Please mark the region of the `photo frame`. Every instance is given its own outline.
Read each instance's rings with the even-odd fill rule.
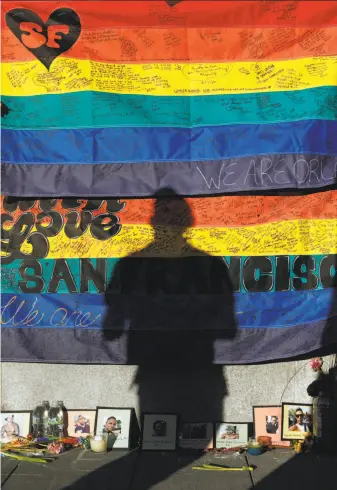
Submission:
[[[236,422],[216,422],[215,439],[215,448],[233,448],[242,446],[248,444],[248,423]]]
[[[284,441],[281,439],[282,433],[282,405],[257,405],[253,407],[254,434],[256,438],[260,436],[267,436],[271,437],[272,443],[274,445],[286,447],[290,446],[290,441]]]
[[[96,415],[96,410],[80,409],[68,409],[67,412],[68,423],[67,432],[70,437],[85,437],[93,433],[95,429]]]
[[[210,422],[186,422],[184,421],[179,424],[178,437],[178,444],[179,448],[184,449],[202,450],[207,449],[214,449],[214,424]]]
[[[131,445],[131,434],[132,420],[134,416],[134,408],[106,407],[99,406],[96,407],[95,432],[101,432],[108,433],[108,449],[122,449],[129,450]]]
[[[27,437],[31,431],[32,427],[32,411],[26,410],[19,411],[14,410],[10,411],[5,411],[1,412],[0,417],[0,429],[1,431],[0,436],[1,442],[10,442],[14,438],[18,436],[23,437]]]
[[[174,451],[177,449],[178,429],[178,414],[172,413],[144,413],[142,417],[141,448],[144,451]]]
[[[304,439],[306,431],[312,433],[313,425],[313,405],[308,403],[288,402],[284,402],[282,405],[282,433],[281,437],[283,441],[299,440]]]

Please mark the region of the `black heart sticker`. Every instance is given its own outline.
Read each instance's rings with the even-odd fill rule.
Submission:
[[[168,6],[173,7],[177,4],[181,2],[183,0],[165,0],[168,5]]]
[[[74,10],[67,8],[63,8],[57,9],[51,13],[46,23],[34,12],[27,9],[18,8],[10,11],[6,14],[6,22],[9,28],[21,43],[49,70],[52,63],[59,55],[69,50],[77,40],[81,31],[81,27],[80,18]]]

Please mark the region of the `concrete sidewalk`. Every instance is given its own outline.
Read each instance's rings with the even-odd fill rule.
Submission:
[[[171,453],[130,451],[113,451],[104,455],[95,454],[90,451],[75,449],[64,454],[51,464],[43,465],[22,462],[18,463],[2,457],[2,490],[87,490],[91,489],[106,490],[245,490],[256,488],[260,490],[299,490],[337,490],[337,456],[321,457],[311,453],[296,455],[293,451],[286,449],[277,449],[256,457],[249,457],[247,462],[245,455],[213,453],[199,455],[192,455],[176,452]],[[192,465],[211,463],[234,467],[247,466],[247,463],[257,466],[254,471],[230,472],[212,472],[192,470]]]

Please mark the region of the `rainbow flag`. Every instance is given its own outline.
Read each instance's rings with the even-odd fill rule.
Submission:
[[[231,1],[160,0],[39,2],[5,0],[2,5],[2,198],[1,202],[2,310],[2,360],[27,361],[135,364],[157,360],[222,363],[249,363],[298,356],[337,343],[337,17],[336,1],[245,0]]]

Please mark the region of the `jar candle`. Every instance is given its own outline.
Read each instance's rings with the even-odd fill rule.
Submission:
[[[102,434],[96,434],[91,437],[90,442],[91,451],[98,453],[102,453],[107,451],[107,434],[106,434],[100,433]]]
[[[262,453],[262,446],[260,442],[255,439],[256,438],[251,437],[250,439],[249,437],[248,448],[248,454],[253,455],[261,455]]]

